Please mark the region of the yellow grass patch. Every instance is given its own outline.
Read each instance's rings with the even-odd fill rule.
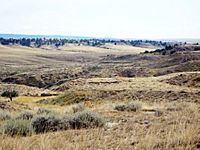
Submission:
[[[49,97],[39,97],[25,96],[20,96],[16,98],[15,97],[14,101],[24,103],[34,103],[41,100],[47,98],[51,98]]]

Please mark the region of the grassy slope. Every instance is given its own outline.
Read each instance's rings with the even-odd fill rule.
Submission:
[[[119,99],[112,99],[112,95],[106,95],[106,100],[94,102],[93,110],[99,113],[106,118],[107,122],[114,123],[121,123],[112,128],[105,128],[81,130],[70,130],[62,132],[50,133],[39,135],[35,135],[28,137],[14,137],[14,138],[4,135],[0,135],[0,149],[12,150],[15,149],[26,150],[39,149],[43,150],[48,149],[128,149],[142,149],[146,150],[153,149],[171,149],[190,150],[196,148],[200,138],[199,135],[200,131],[199,110],[200,105],[187,97],[181,101],[168,102],[170,97],[164,97],[162,101],[145,101],[145,97],[141,98],[143,105],[143,110],[136,112],[117,112],[112,108],[120,103],[128,103],[135,100],[131,98],[127,99],[124,95],[120,96],[120,91],[124,92],[123,94],[139,92],[140,95],[149,96],[144,93],[152,93],[156,91],[164,92],[169,91],[181,93],[181,92],[192,93],[191,97],[200,91],[198,88],[190,88],[186,86],[172,85],[160,81],[175,77],[181,73],[172,74],[158,77],[138,78],[99,78],[95,77],[88,79],[78,79],[69,87],[76,91],[76,96],[83,96],[85,91],[88,94],[93,94],[97,91],[115,92],[116,95],[119,95]],[[34,64],[38,67],[42,63],[55,67],[55,63],[59,66],[66,63],[61,56],[71,57],[70,53],[76,53],[76,57],[81,53],[87,56],[91,50],[95,57],[97,56],[96,51],[87,47],[86,46],[84,52],[80,52],[80,47],[74,49],[76,50],[61,48],[61,51],[55,50],[48,50],[48,54],[46,49],[36,49],[33,51],[28,48],[14,47],[8,47],[0,46],[1,59],[0,60],[1,65],[9,64],[8,68],[14,65],[18,66],[21,64],[25,65],[28,63]],[[49,104],[43,104],[35,103],[42,99],[41,97],[25,97],[23,96],[8,104],[14,107],[16,106],[20,108],[19,110],[31,109],[32,111],[36,111],[39,107],[43,107],[64,113],[66,111],[70,112],[73,105],[62,106]],[[156,111],[160,111],[162,112],[161,116],[156,116]],[[41,58],[40,56],[48,56],[48,58]],[[68,98],[73,99],[70,94]],[[156,94],[152,97],[156,99]],[[107,48],[106,53],[109,51]],[[126,120],[123,122],[120,120]]]
[[[64,56],[68,57],[72,57],[80,55],[81,56],[90,53],[96,55],[105,54],[103,55],[110,54],[129,53],[136,54],[144,51],[145,50],[150,50],[147,48],[143,48],[127,46],[116,46],[112,45],[110,49],[101,48],[89,46],[80,46],[74,45],[70,44],[72,45],[67,45],[60,47],[57,49],[54,47],[47,46],[42,48],[33,48],[18,46],[17,45],[13,46],[8,46],[0,45],[0,56],[1,60],[0,63],[11,63],[18,62],[27,63],[32,62],[32,63],[36,62],[41,63],[58,63],[58,62],[63,60],[62,57]],[[43,58],[39,56],[46,56],[46,58]],[[55,57],[50,57],[50,56],[54,56]],[[123,51],[126,50],[125,52]]]
[[[0,140],[1,148],[9,150],[16,149],[26,150],[29,149],[82,149],[121,149],[119,150],[128,149],[142,149],[146,150],[153,149],[182,149],[186,150],[195,149],[197,143],[199,138],[197,132],[198,134],[200,130],[199,121],[198,105],[191,103],[179,103],[173,104],[173,108],[181,108],[176,111],[168,110],[168,108],[172,107],[170,103],[144,103],[143,106],[152,109],[158,108],[162,110],[163,114],[159,117],[155,115],[155,112],[151,112],[141,111],[135,113],[133,112],[117,112],[113,110],[113,106],[119,102],[110,101],[110,102],[103,103],[95,106],[94,110],[100,113],[106,118],[108,122],[112,122],[117,123],[122,119],[127,121],[120,124],[112,128],[86,129],[88,130],[70,130],[62,132],[50,133],[39,135],[34,135],[30,137],[16,137],[12,138],[4,135],[0,136]],[[60,111],[65,108],[61,108],[56,111]]]

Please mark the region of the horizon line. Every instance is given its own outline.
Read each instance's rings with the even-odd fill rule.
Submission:
[[[37,34],[21,33],[4,33],[0,32],[0,35],[9,35],[13,36],[11,35],[24,36],[48,36],[46,37],[50,36],[54,36],[67,37],[85,38],[90,39],[109,39],[124,40],[200,40],[200,38],[186,37],[179,37],[163,38],[135,38],[137,37],[131,38],[126,38],[110,37],[101,37],[89,36],[73,35],[56,34]]]

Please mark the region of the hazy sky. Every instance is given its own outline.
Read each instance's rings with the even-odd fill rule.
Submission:
[[[200,0],[0,0],[0,33],[9,33],[32,34],[48,34],[82,36],[105,37],[128,38],[200,38]]]

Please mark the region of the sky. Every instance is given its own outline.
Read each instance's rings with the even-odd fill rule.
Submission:
[[[78,36],[103,37],[122,38],[133,38],[140,39],[138,38],[158,39],[181,38],[200,38],[200,0],[0,0],[0,33],[23,34],[57,35]]]

